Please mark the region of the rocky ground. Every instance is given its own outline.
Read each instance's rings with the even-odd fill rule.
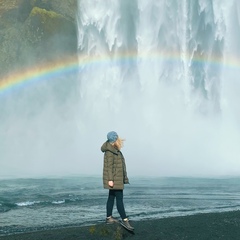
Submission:
[[[142,240],[148,239],[149,240],[211,240],[238,240],[240,235],[240,211],[235,211],[231,212],[213,213],[208,213],[189,216],[165,218],[163,219],[149,220],[134,222],[131,224],[135,227],[134,234],[122,228],[120,224],[108,225],[104,223],[96,225],[82,227],[66,228],[22,234],[0,237],[3,240],[71,240],[81,240],[85,239],[92,240],[103,240],[108,239],[119,240],[123,239]]]

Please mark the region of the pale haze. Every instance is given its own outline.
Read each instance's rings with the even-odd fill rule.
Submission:
[[[36,177],[78,175],[102,175],[103,154],[100,149],[109,131],[115,131],[126,140],[122,151],[125,157],[129,176],[176,176],[211,177],[240,175],[240,80],[240,66],[237,60],[240,53],[240,2],[236,0],[175,1],[165,0],[104,1],[82,0],[79,4],[77,21],[78,35],[79,72],[75,77],[59,81],[63,88],[73,92],[62,105],[63,91],[55,92],[50,80],[35,83],[0,97],[0,107],[5,110],[0,112],[0,178],[11,177]],[[75,91],[71,91],[73,82]]]

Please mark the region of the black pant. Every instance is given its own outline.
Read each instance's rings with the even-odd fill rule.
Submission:
[[[127,217],[125,211],[124,205],[123,202],[123,190],[109,190],[109,193],[106,207],[107,209],[107,217],[112,216],[112,214],[114,203],[115,198],[116,196],[117,209],[122,219],[128,218]]]

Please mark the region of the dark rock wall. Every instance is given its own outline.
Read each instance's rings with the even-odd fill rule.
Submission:
[[[76,22],[77,0],[10,0],[0,0],[0,77],[1,77],[14,71],[47,61],[52,61],[77,54],[77,29]]]

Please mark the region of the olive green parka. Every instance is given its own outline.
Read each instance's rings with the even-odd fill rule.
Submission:
[[[103,185],[105,189],[111,189],[120,190],[124,189],[124,184],[129,184],[129,181],[127,175],[125,160],[123,155],[120,151],[115,148],[107,141],[102,145],[101,150],[104,154],[103,175]],[[113,181],[115,186],[111,187],[108,185],[108,181]]]

